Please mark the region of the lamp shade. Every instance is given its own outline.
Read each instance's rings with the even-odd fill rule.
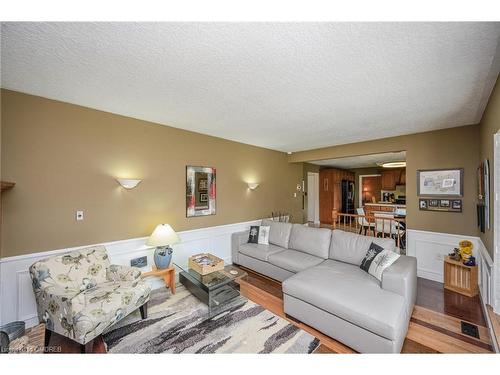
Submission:
[[[120,184],[120,185],[126,189],[132,189],[136,187],[142,180],[140,179],[123,179],[119,178],[115,180]]]
[[[180,242],[180,240],[178,236],[169,224],[159,224],[148,239],[146,243],[149,246],[165,246],[174,244]]]

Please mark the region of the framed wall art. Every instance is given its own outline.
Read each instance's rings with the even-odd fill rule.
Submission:
[[[451,212],[462,212],[462,199],[431,199],[419,198],[419,209],[422,211],[430,211]]]
[[[463,168],[457,168],[455,169],[447,169],[425,170],[417,170],[417,196],[440,197],[463,197]]]
[[[190,217],[212,215],[216,215],[216,169],[211,167],[187,166],[186,169],[186,217]]]

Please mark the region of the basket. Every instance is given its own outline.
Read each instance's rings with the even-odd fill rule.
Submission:
[[[8,336],[10,341],[12,341],[17,338],[22,337],[25,333],[25,322],[23,321],[16,321],[0,326],[0,331],[5,332]]]
[[[199,253],[201,254],[196,254],[190,257],[189,258],[188,266],[195,271],[201,275],[205,275],[209,274],[213,272],[220,271],[224,269],[224,263],[223,259],[217,257],[211,254],[207,253]],[[200,263],[200,261],[204,261],[208,263],[204,265],[204,262]]]
[[[15,321],[4,325],[0,327],[0,353],[7,353],[9,350],[9,344],[14,340],[21,337],[25,334],[25,321]]]

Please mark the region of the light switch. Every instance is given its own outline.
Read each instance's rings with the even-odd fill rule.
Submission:
[[[80,211],[76,211],[76,220],[78,221],[82,221],[84,218],[84,212],[79,210]]]

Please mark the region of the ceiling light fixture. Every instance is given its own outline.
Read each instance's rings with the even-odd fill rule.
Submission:
[[[381,166],[385,168],[395,168],[406,167],[406,161],[399,161],[395,162],[390,162],[382,163]]]
[[[132,189],[136,187],[142,180],[140,179],[121,179],[119,178],[115,180],[120,184],[120,185],[126,189]]]

